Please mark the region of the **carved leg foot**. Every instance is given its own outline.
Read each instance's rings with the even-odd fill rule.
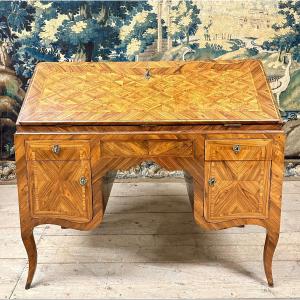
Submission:
[[[272,263],[273,257],[275,250],[279,237],[279,233],[277,232],[273,232],[268,230],[267,233],[265,242],[263,260],[264,258],[264,266],[265,274],[268,282],[268,286],[273,287],[273,283],[272,268]]]
[[[25,248],[27,252],[29,263],[29,267],[27,281],[24,289],[28,289],[32,286],[31,285],[36,268],[37,264],[37,251],[33,233],[33,229],[30,229],[32,230],[26,232],[22,232],[22,238]]]

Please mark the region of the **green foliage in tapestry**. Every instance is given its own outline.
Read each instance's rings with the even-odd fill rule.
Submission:
[[[172,6],[171,11],[171,22],[169,30],[170,35],[176,43],[182,43],[185,41],[188,45],[190,41],[190,36],[195,34],[198,28],[201,23],[199,16],[200,10],[191,0],[180,0],[177,4]]]
[[[277,50],[280,52],[279,57],[280,61],[282,52],[290,52],[293,54],[293,58],[300,63],[300,1],[287,0],[289,1],[279,1],[279,14],[283,16],[284,20],[283,24],[274,24],[273,27],[279,34],[272,40],[264,43],[263,47],[268,50]],[[281,33],[282,30],[285,33]]]
[[[152,44],[157,35],[157,15],[152,10],[152,6],[146,3],[142,3],[136,7],[132,11],[132,16],[128,16],[120,30],[120,37],[121,41],[120,50],[125,52],[129,59],[133,60],[136,55],[144,51],[148,45]]]
[[[9,1],[0,3],[0,35],[3,41],[9,44],[7,48],[15,70],[24,83],[32,76],[35,65],[41,61],[83,61],[99,61],[105,59],[124,59],[124,48],[119,37],[121,27],[126,23],[130,23],[133,15],[150,6],[145,2],[141,3],[137,1],[59,1],[45,1],[19,2]],[[142,25],[151,29],[155,27],[155,16],[152,12],[147,22]],[[153,40],[153,36],[145,34],[143,42],[145,45]],[[139,36],[139,30],[134,34]]]

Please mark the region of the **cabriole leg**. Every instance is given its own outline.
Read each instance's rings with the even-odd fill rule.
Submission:
[[[263,259],[264,261],[264,268],[269,287],[273,287],[273,283],[272,268],[272,263],[273,257],[276,247],[279,237],[279,233],[277,232],[273,232],[267,229],[267,233],[265,242]]]
[[[29,263],[29,267],[27,281],[24,289],[28,289],[32,286],[31,285],[36,268],[37,264],[37,252],[35,240],[34,241],[33,229],[31,229],[24,232],[22,232],[22,238],[25,248],[27,252]]]

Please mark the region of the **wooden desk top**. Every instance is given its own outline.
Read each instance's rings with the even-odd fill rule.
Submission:
[[[176,61],[142,62],[109,62],[89,63],[79,62],[66,63],[40,63],[36,69],[28,91],[17,124],[26,125],[77,124],[92,125],[133,124],[199,124],[230,123],[280,123],[281,120],[263,70],[261,62],[253,60],[242,61],[203,61],[181,62]]]

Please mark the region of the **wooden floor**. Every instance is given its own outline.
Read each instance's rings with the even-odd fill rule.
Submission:
[[[42,226],[34,230],[38,246],[38,265],[32,289],[25,291],[24,286],[27,273],[27,261],[25,252],[20,238],[16,186],[0,186],[0,298],[84,298],[229,298],[233,297],[246,298],[285,298],[300,297],[300,181],[286,181],[284,187],[281,237],[275,254],[273,267],[275,287],[271,289],[267,286],[263,270],[262,253],[265,235],[264,229],[253,226],[229,229],[217,232],[205,232],[194,224],[184,182],[179,180],[168,182],[154,180],[149,182],[118,183],[114,185],[104,221],[100,228],[91,232],[82,232],[71,230],[63,230],[56,226]]]

